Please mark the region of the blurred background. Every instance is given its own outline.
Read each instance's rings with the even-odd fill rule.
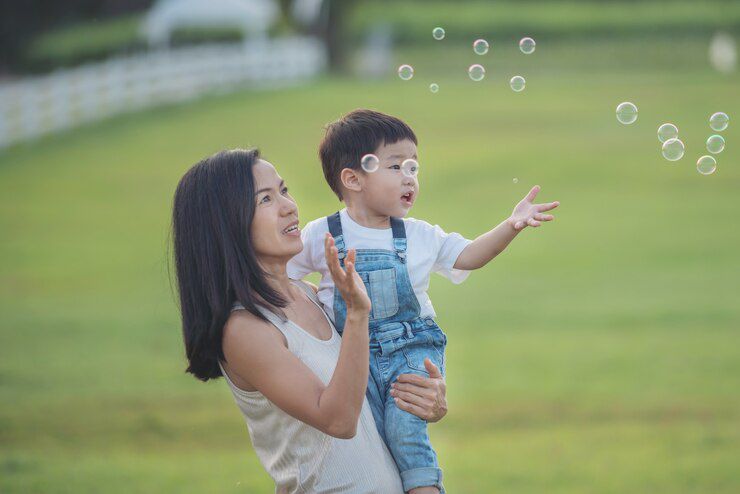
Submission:
[[[326,123],[353,109],[367,106],[405,119],[419,135],[421,195],[411,215],[473,238],[501,222],[533,184],[542,185],[541,201],[561,200],[555,223],[522,233],[507,251],[458,287],[434,276],[430,292],[448,339],[448,417],[430,428],[450,493],[736,493],[740,491],[740,233],[736,216],[740,178],[740,79],[737,68],[740,2],[552,0],[500,1],[168,0],[3,1],[0,18],[0,492],[214,492],[272,492],[272,484],[251,449],[247,430],[224,382],[201,383],[185,373],[185,360],[168,255],[171,203],[177,181],[192,164],[223,148],[258,146],[287,181],[301,209],[302,224],[341,207],[322,178],[316,149]],[[710,115],[721,110],[731,117],[715,174],[697,174],[696,160],[706,153]],[[676,163],[663,159],[655,130],[663,122],[674,122],[687,149]],[[615,107],[624,100],[637,104],[640,118],[629,126],[615,120]],[[466,72],[473,62],[486,66],[486,78],[473,83]],[[536,39],[536,52],[525,56],[517,45],[524,35]],[[395,73],[401,63],[414,66],[414,77],[406,82]],[[526,90],[516,93],[508,86],[513,75],[526,77]],[[486,56],[472,53],[476,37],[491,43]],[[431,36],[437,25],[447,32],[441,41]]]

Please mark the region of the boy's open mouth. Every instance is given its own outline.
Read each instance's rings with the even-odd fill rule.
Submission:
[[[413,204],[414,196],[414,192],[407,192],[401,196],[401,200],[403,204],[409,205]]]

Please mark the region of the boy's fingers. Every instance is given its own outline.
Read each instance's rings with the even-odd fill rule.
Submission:
[[[553,215],[538,213],[534,215],[534,219],[538,220],[539,221],[550,221],[554,219]]]
[[[539,204],[537,207],[538,211],[542,212],[547,211],[554,209],[558,207],[560,203],[558,201],[554,201],[554,202]]]
[[[537,195],[540,190],[540,186],[539,185],[535,185],[529,192],[525,198],[527,200],[531,202],[535,199]]]
[[[527,224],[532,227],[538,227],[542,224],[540,222],[532,218],[531,217],[528,221],[527,219]]]
[[[516,230],[520,230],[524,227],[524,223],[520,221],[516,223],[515,223],[514,227]]]

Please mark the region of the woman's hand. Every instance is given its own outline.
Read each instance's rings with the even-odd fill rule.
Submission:
[[[438,368],[427,358],[423,361],[430,378],[414,374],[401,374],[392,385],[391,393],[398,408],[413,414],[429,422],[437,422],[447,414],[446,387],[444,378]]]
[[[333,280],[336,288],[340,293],[347,307],[347,311],[358,311],[362,313],[369,314],[371,307],[371,303],[366,291],[364,284],[354,268],[356,254],[356,250],[350,250],[347,254],[345,261],[345,269],[343,270],[338,259],[338,249],[335,247],[334,240],[330,233],[327,233],[325,239],[325,254],[327,265]]]

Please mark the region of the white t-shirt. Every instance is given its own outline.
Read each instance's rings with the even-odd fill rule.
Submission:
[[[436,272],[448,278],[455,284],[462,283],[471,272],[453,268],[458,256],[471,241],[456,233],[447,233],[440,227],[421,220],[406,218],[404,222],[407,239],[407,267],[411,284],[420,306],[420,317],[436,316],[427,292],[431,273]],[[310,222],[302,229],[301,236],[304,246],[303,251],[290,260],[287,266],[287,274],[292,279],[300,279],[313,272],[321,273],[318,296],[328,315],[333,319],[334,284],[327,266],[324,251],[324,235],[329,231],[327,218],[323,217]],[[379,229],[365,227],[352,220],[346,210],[342,209],[340,213],[345,249],[376,249],[393,250],[393,236],[391,228]]]

